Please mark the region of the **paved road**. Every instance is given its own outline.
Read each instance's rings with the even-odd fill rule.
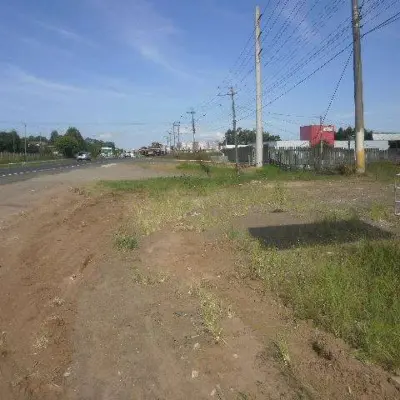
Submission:
[[[96,160],[89,162],[78,162],[72,159],[73,160],[60,160],[52,162],[44,162],[41,164],[36,163],[32,165],[27,164],[23,166],[0,167],[0,185],[29,179],[44,174],[56,174],[70,171],[76,169],[96,167],[103,164],[119,163],[126,161],[132,161],[132,159],[106,159]]]

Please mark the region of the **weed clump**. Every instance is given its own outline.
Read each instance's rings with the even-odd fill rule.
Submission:
[[[115,237],[115,246],[120,250],[133,250],[138,248],[139,244],[138,240],[135,236],[126,234],[116,234]]]

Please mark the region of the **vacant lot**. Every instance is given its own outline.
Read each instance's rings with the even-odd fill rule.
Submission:
[[[285,173],[270,168],[258,173],[248,170],[238,177],[233,169],[183,164],[179,169],[146,164],[143,176],[166,170],[178,177],[153,178],[146,180],[110,180],[51,193],[52,198],[42,199],[46,206],[26,212],[0,231],[0,332],[0,398],[14,399],[395,399],[399,397],[395,374],[400,364],[399,243],[399,223],[392,214],[393,186],[382,169],[367,178],[314,176],[309,173]]]

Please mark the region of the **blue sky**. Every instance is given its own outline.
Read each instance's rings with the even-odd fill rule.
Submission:
[[[186,113],[192,106],[197,111],[199,140],[216,140],[231,124],[229,97],[214,97],[218,92],[225,93],[230,83],[238,89],[237,102],[239,125],[251,128],[255,126],[254,103],[253,40],[237,60],[253,30],[255,2],[247,0],[68,0],[0,0],[3,18],[0,28],[0,128],[21,130],[22,122],[27,122],[29,133],[48,135],[53,128],[63,131],[70,125],[77,126],[85,136],[114,140],[121,147],[134,148],[155,140],[162,140],[174,120],[181,120],[182,130],[189,141],[189,118]],[[337,0],[338,8],[329,18],[321,19],[324,7],[337,1],[320,0],[310,12],[314,0],[306,0],[301,7],[297,0],[272,0],[266,9],[262,21],[264,34],[263,51],[264,104],[273,100],[336,53],[334,45],[303,68],[279,85],[280,75],[313,50],[350,15],[350,0]],[[400,130],[400,80],[398,76],[400,23],[395,23],[364,38],[363,45],[366,124],[368,128],[385,131]],[[311,78],[263,109],[265,128],[288,139],[298,139],[299,125],[315,122],[313,117],[324,113],[349,55],[347,50]],[[353,121],[352,66],[350,62],[326,120],[339,126]],[[399,10],[399,5],[383,10],[391,1],[365,0],[365,31]],[[347,34],[351,34],[349,29],[342,31],[345,45]],[[294,35],[283,45],[291,31]],[[264,8],[266,0],[259,5]]]

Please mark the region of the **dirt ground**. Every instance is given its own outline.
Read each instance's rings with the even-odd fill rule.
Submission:
[[[299,321],[272,295],[266,292],[257,281],[239,279],[235,268],[236,258],[229,245],[217,239],[213,232],[200,233],[166,230],[151,235],[143,239],[138,250],[131,252],[118,252],[113,246],[114,235],[125,219],[131,196],[106,194],[87,197],[84,191],[69,189],[69,183],[45,193],[30,209],[11,218],[5,216],[0,238],[0,399],[65,400],[169,399],[399,399],[400,391],[390,381],[389,375],[378,367],[363,364],[355,359],[350,349],[341,341],[316,329],[311,323]],[[214,294],[222,302],[221,339],[217,340],[205,329],[198,290]],[[238,219],[237,226],[282,225],[293,223],[293,218],[284,212]],[[323,193],[340,189],[323,182],[315,188]],[[317,354],[311,346],[314,342],[323,343],[324,352]],[[281,336],[285,338],[289,360],[282,356],[286,353],[279,345]],[[345,187],[339,188],[350,197],[354,195]]]

